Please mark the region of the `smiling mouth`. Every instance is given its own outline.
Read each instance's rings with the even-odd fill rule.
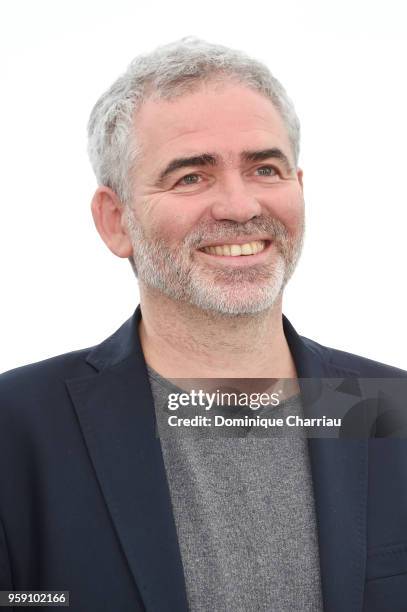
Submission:
[[[234,257],[255,255],[264,250],[269,243],[263,239],[258,241],[253,241],[242,244],[228,244],[212,246],[202,247],[201,251],[211,255],[226,256],[230,256]]]

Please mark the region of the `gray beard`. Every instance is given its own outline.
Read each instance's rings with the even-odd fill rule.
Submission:
[[[223,315],[243,315],[259,313],[271,308],[280,295],[295,269],[302,250],[304,234],[304,221],[298,238],[294,241],[289,235],[285,227],[279,220],[271,218],[258,218],[243,224],[232,221],[226,221],[202,225],[184,239],[182,243],[172,248],[158,235],[147,236],[142,227],[135,220],[133,211],[127,207],[126,220],[133,248],[133,268],[140,281],[148,287],[154,288],[172,299]],[[264,233],[271,238],[276,246],[277,252],[272,263],[258,265],[245,269],[208,267],[204,269],[190,256],[203,242],[218,241],[232,242],[236,236],[254,235]]]

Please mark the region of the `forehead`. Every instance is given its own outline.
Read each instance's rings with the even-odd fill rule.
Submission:
[[[242,150],[260,149],[280,147],[292,161],[291,148],[286,128],[279,113],[271,101],[259,93],[239,84],[228,84],[222,85],[204,84],[195,91],[170,100],[147,99],[135,116],[135,135],[141,148],[143,165],[155,168],[167,162],[171,157],[201,153],[207,151],[215,152],[227,162],[232,163],[237,162]]]

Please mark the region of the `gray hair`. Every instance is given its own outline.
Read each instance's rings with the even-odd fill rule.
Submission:
[[[145,99],[151,96],[164,99],[172,99],[190,92],[206,81],[230,79],[261,93],[270,99],[281,115],[286,127],[296,166],[298,162],[300,139],[300,124],[292,102],[282,86],[265,65],[241,52],[219,45],[212,44],[194,37],[187,37],[178,41],[159,47],[147,55],[136,56],[127,69],[98,100],[91,113],[88,124],[88,154],[99,185],[106,185],[116,192],[123,203],[130,203],[132,196],[132,183],[130,177],[139,152],[134,133],[134,115]]]

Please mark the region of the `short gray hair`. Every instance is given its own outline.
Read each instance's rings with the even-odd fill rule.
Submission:
[[[264,64],[237,50],[210,43],[194,37],[187,37],[180,40],[157,48],[149,54],[137,56],[127,69],[97,101],[91,113],[88,124],[88,154],[99,185],[106,185],[116,192],[123,203],[130,203],[132,196],[132,184],[130,176],[139,152],[134,133],[134,123],[135,113],[149,96],[165,99],[172,99],[190,92],[206,81],[230,79],[261,93],[270,99],[281,115],[286,127],[296,166],[298,162],[300,141],[300,124],[292,102],[283,87]]]

